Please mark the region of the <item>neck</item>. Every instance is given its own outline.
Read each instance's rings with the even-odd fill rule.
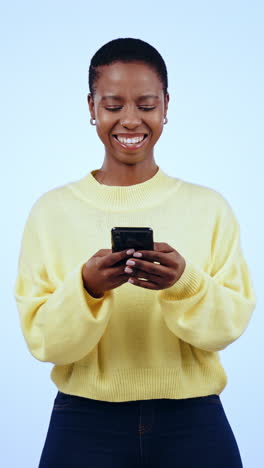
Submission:
[[[159,168],[154,160],[150,161],[144,161],[137,164],[125,164],[117,162],[111,162],[105,159],[105,160],[102,166],[94,175],[95,179],[100,183],[105,185],[114,186],[129,186],[134,185],[145,182],[154,176],[157,172]]]

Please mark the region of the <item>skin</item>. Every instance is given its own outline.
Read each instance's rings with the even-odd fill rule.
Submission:
[[[137,62],[129,63],[118,62],[111,65],[98,67],[101,75],[96,84],[96,92],[93,101],[92,96],[88,93],[88,103],[91,116],[96,119],[96,130],[98,135],[105,147],[105,155],[103,165],[96,175],[98,181],[107,185],[134,185],[145,181],[152,177],[157,171],[158,167],[154,159],[154,146],[163,131],[163,120],[166,115],[169,101],[169,95],[165,96],[162,88],[162,84],[155,71],[145,64]],[[113,137],[113,134],[124,133],[149,133],[148,143],[140,150],[135,153],[120,147]],[[119,95],[122,99],[116,100],[109,98],[103,101],[103,97],[110,94]],[[151,98],[140,100],[140,97],[145,94],[158,95],[157,99]],[[142,109],[156,107],[150,111]],[[116,112],[108,109],[116,107]]]
[[[164,95],[162,84],[158,75],[149,65],[141,62],[124,63],[118,62],[111,65],[99,67],[100,75],[96,83],[96,89],[94,97],[89,93],[87,97],[90,114],[92,118],[96,119],[96,131],[105,148],[105,154],[102,166],[94,176],[97,181],[105,185],[116,186],[128,186],[144,182],[154,176],[159,169],[154,158],[154,146],[160,137],[163,130],[163,122],[168,110],[169,94]],[[101,249],[87,261],[82,270],[82,275],[85,289],[94,297],[102,297],[105,292],[120,286],[128,281],[138,287],[157,290],[169,288],[178,281],[184,271],[186,263],[183,257],[167,243],[160,243],[154,242],[154,251],[137,251],[133,250],[112,253],[111,249]],[[136,133],[149,135],[143,147],[134,151],[120,146],[113,135],[126,133],[132,135]],[[118,99],[108,98],[103,98],[110,95],[120,96]],[[149,98],[142,97],[146,94],[156,96]],[[115,266],[122,260],[122,265]]]

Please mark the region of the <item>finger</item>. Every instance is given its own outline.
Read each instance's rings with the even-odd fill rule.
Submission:
[[[143,280],[154,283],[155,284],[159,284],[164,281],[164,280],[165,279],[160,276],[155,275],[139,270],[134,270],[130,273],[127,273],[128,275],[134,279],[135,278],[139,280]]]
[[[150,276],[150,274],[153,278],[153,279],[167,276],[168,272],[169,271],[167,266],[160,265],[160,264],[156,265],[156,264],[151,262],[137,259],[135,259],[135,265],[126,264],[126,269],[127,267],[131,269],[138,275],[141,273]],[[133,259],[129,259],[130,261]]]
[[[154,242],[154,251],[158,251],[162,252],[167,253],[175,251],[175,249],[168,244],[166,243],[158,242]]]
[[[108,255],[112,252],[111,249],[101,249],[93,256],[96,257],[102,257]]]
[[[136,286],[138,286],[147,289],[157,290],[159,289],[159,285],[158,284],[151,281],[141,280],[137,278],[133,277],[129,277],[128,282]]]
[[[123,260],[129,258],[127,257],[131,257],[135,251],[135,249],[128,249],[118,252],[111,253],[104,258],[101,264],[102,267],[110,267]],[[127,253],[128,251],[129,253],[129,254]]]
[[[159,251],[140,250],[136,251],[133,255],[133,260],[136,259],[136,265],[141,264],[137,262],[139,262],[142,260],[146,260],[149,262],[157,262],[161,265],[163,265],[167,267],[174,268],[177,261],[178,252],[173,249],[173,250],[166,253]],[[136,255],[139,253],[143,254],[139,257]]]

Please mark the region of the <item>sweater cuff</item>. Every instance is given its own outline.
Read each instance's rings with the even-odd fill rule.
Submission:
[[[164,290],[160,291],[160,298],[166,300],[172,300],[179,299],[177,300],[185,299],[194,295],[201,289],[201,285],[204,280],[203,272],[197,268],[191,263],[186,260],[186,265],[184,271],[178,281],[172,286]]]
[[[78,273],[78,280],[77,278],[78,284],[78,288],[80,292],[83,299],[89,307],[95,305],[101,301],[103,301],[105,297],[105,295],[99,298],[94,298],[96,297],[91,296],[85,288],[83,281],[82,274],[82,269],[85,262],[82,261],[82,262],[77,265],[73,272],[73,276],[77,271]]]

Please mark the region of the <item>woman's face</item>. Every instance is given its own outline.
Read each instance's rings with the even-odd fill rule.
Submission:
[[[153,148],[163,131],[163,121],[167,111],[169,95],[165,96],[162,88],[162,84],[156,72],[146,64],[139,62],[126,63],[118,62],[110,65],[99,67],[100,76],[96,84],[96,92],[93,100],[89,93],[88,101],[91,117],[96,119],[96,130],[105,147],[106,157],[113,158],[121,163],[130,164],[153,158]]]

